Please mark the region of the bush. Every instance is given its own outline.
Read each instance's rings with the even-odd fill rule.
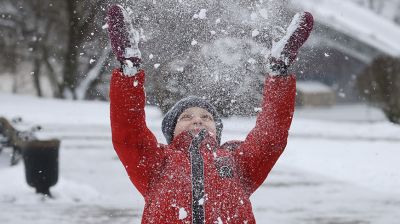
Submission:
[[[400,58],[396,58],[388,56],[379,56],[372,63],[361,72],[357,79],[357,86],[360,92],[361,96],[374,105],[375,105],[382,109],[387,118],[393,123],[400,124]]]

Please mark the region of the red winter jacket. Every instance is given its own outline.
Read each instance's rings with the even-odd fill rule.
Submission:
[[[160,145],[145,123],[145,104],[144,81],[145,73],[141,71],[133,77],[124,77],[119,70],[113,70],[110,89],[112,139],[114,147],[132,182],[145,199],[145,207],[141,223],[205,223],[255,223],[251,203],[249,197],[263,182],[286,146],[288,133],[294,110],[295,88],[295,76],[291,75],[286,77],[268,77],[265,81],[262,109],[257,118],[256,124],[244,141],[232,141],[219,146],[215,140],[206,133],[193,137],[186,131],[174,138],[170,145]]]

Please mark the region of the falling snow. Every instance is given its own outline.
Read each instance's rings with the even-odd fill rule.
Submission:
[[[199,13],[199,19],[205,19],[206,18],[206,14],[207,10],[205,9],[201,9]]]
[[[204,203],[204,198],[201,198],[198,202],[199,205],[203,205]]]
[[[260,32],[256,29],[252,31],[252,37],[254,37],[258,36]]]
[[[179,208],[179,220],[182,220],[186,218],[187,216],[187,210],[186,212],[185,208]]]

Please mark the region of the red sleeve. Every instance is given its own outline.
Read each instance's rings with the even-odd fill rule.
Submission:
[[[294,74],[289,76],[267,77],[265,81],[262,106],[262,110],[258,115],[255,126],[238,149],[234,151],[235,160],[238,166],[239,172],[243,181],[248,188],[249,194],[252,194],[263,182],[283,151],[286,146],[288,134],[294,111],[295,96],[296,88],[296,80]]]
[[[145,75],[143,70],[139,71],[134,77],[126,77],[118,70],[114,70],[112,74],[110,86],[110,115],[113,145],[131,180],[138,190],[144,195],[150,182],[160,170],[163,162],[163,152],[158,146],[156,138],[148,128],[145,122],[145,98],[144,85]]]

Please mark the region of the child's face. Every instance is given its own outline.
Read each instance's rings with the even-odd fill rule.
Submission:
[[[206,129],[215,139],[216,137],[216,127],[212,114],[210,113],[206,110],[202,108],[198,107],[192,107],[183,111],[181,115],[179,117],[176,124],[174,132],[174,138],[184,131],[190,131],[196,134],[202,129]]]

